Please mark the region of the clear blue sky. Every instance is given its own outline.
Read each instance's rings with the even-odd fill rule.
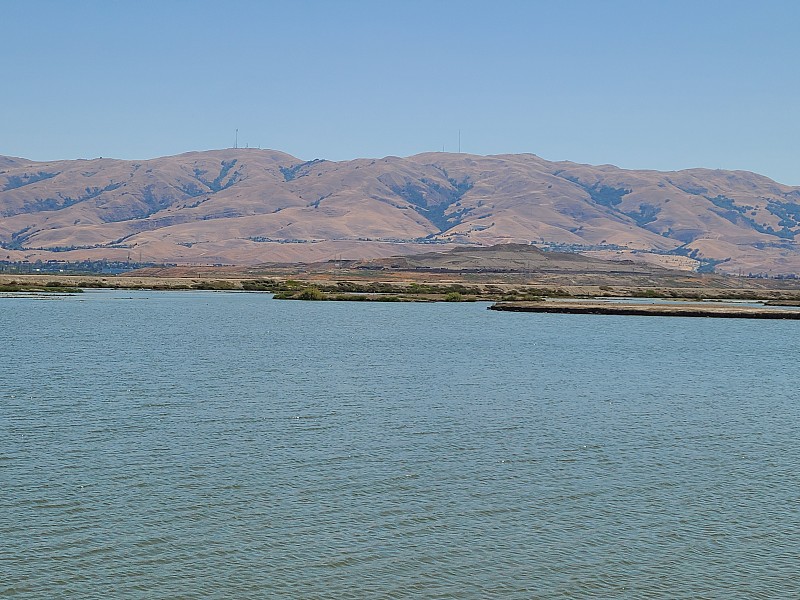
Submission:
[[[532,152],[548,159],[669,170],[696,166],[753,170],[788,184],[800,184],[800,1],[634,0],[462,1],[426,0],[321,1],[81,0],[1,0],[0,154],[43,160],[100,156],[143,159],[188,151],[232,146],[237,127],[240,144],[282,150],[304,159],[400,156],[442,149],[457,151],[459,128],[464,152],[483,154]]]

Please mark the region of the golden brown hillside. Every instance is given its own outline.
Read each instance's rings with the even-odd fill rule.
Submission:
[[[800,254],[795,238],[800,231],[800,188],[785,186],[751,172],[695,169],[675,172],[640,171],[548,161],[531,154],[490,156],[438,153],[336,162],[320,160],[304,161],[280,152],[250,149],[228,149],[138,161],[104,159],[42,162],[0,157],[0,261],[109,259],[188,264],[246,264],[377,258],[449,249],[461,245],[489,245],[512,242],[586,253],[602,258],[642,260],[674,268],[714,267],[722,273],[800,273]]]

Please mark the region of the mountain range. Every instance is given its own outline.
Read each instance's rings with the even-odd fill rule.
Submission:
[[[0,156],[0,261],[50,261],[107,260],[188,264],[243,264],[377,258],[443,250],[465,245],[533,244],[541,248],[581,252],[599,258],[641,260],[672,268],[714,270],[725,273],[783,275],[800,273],[800,190],[751,172],[699,169],[665,172],[547,161],[533,154],[483,156],[437,152],[412,156],[342,161],[302,160],[276,150],[226,149],[137,161],[104,158],[42,162]]]

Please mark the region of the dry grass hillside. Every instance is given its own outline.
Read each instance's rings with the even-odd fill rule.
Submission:
[[[639,171],[548,161],[531,154],[490,156],[438,153],[336,162],[320,160],[304,161],[278,151],[232,148],[140,161],[104,159],[43,162],[0,156],[0,261],[109,259],[190,264],[243,264],[377,258],[449,249],[461,245],[485,246],[501,243],[532,243],[541,247],[586,252],[602,258],[641,260],[674,268],[716,268],[718,272],[783,274],[800,272],[800,250],[794,238],[800,233],[800,188],[785,186],[751,172],[696,169],[676,172]]]

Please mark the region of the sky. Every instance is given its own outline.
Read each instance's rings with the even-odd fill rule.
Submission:
[[[458,149],[472,154],[534,153],[546,159],[662,170],[698,167],[751,170],[789,185],[800,185],[800,1],[645,0],[459,0],[252,0],[0,0],[0,71],[0,154],[42,160],[106,157],[140,159],[233,146],[247,146],[281,150],[302,159],[340,160]]]

